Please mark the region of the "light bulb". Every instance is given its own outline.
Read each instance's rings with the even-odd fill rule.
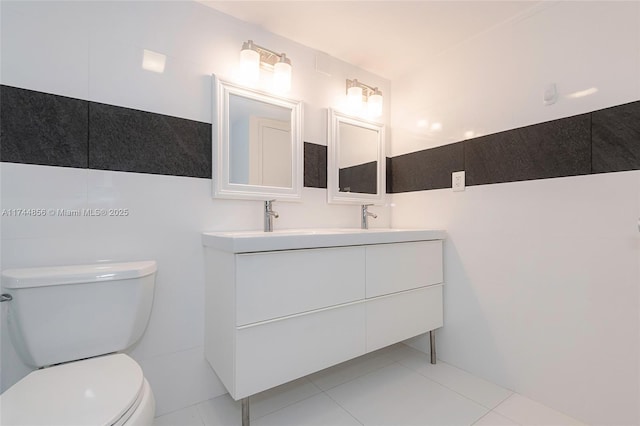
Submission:
[[[362,107],[362,101],[363,89],[358,84],[357,80],[354,80],[352,86],[347,89],[347,102],[349,109],[353,112],[359,112]]]
[[[274,72],[273,77],[274,87],[276,91],[281,92],[288,92],[291,88],[292,67],[289,59],[283,54],[282,54],[279,61],[274,66]]]
[[[240,68],[241,78],[248,83],[253,83],[258,82],[260,70],[260,54],[255,49],[251,40],[244,43],[240,55]]]
[[[383,100],[382,93],[376,89],[373,94],[368,97],[367,106],[369,115],[373,117],[378,117],[382,115],[383,107]]]

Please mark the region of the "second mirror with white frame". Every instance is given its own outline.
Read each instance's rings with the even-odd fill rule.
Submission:
[[[357,204],[383,204],[386,188],[385,177],[386,169],[384,124],[372,122],[346,115],[330,108],[328,120],[328,169],[327,173],[328,201],[332,203]]]

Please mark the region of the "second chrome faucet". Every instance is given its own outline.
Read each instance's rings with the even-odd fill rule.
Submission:
[[[368,229],[368,218],[370,217],[377,218],[377,215],[368,211],[368,207],[374,204],[365,204],[361,206],[361,229]]]
[[[273,219],[279,217],[278,213],[273,210],[272,203],[277,200],[269,200],[265,202],[264,213],[264,232],[273,232]]]

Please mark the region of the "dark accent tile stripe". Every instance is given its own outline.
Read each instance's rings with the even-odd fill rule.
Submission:
[[[207,178],[211,177],[211,124],[7,86],[0,84],[0,160],[5,162],[124,171]],[[474,185],[640,169],[640,100],[587,114],[561,119],[386,159],[387,194],[450,187],[452,171],[466,170],[466,185]],[[304,142],[304,187],[327,188],[327,146]],[[340,178],[350,180],[345,169]],[[359,185],[353,182],[344,185],[354,188]]]
[[[348,192],[366,194],[377,194],[377,161],[371,162],[344,168],[338,170],[339,178],[339,190],[342,192]]]
[[[392,160],[390,157],[386,157],[386,165],[385,169],[386,177],[385,181],[386,183],[386,193],[393,193],[393,187],[392,185],[393,181],[393,177]]]
[[[2,85],[0,89],[0,138],[1,144],[0,159],[5,162],[84,168],[88,166],[88,105],[87,101]]]
[[[592,112],[592,173],[624,171],[640,169],[640,101]]]
[[[462,142],[451,144],[398,156],[391,158],[391,185],[392,193],[396,193],[425,190],[447,188],[451,187],[451,172],[464,170],[464,146]]]
[[[304,142],[304,187],[322,188],[327,189],[327,146],[306,142]]]
[[[561,119],[485,136],[465,142],[464,167],[466,174],[466,185],[475,185],[518,181],[589,174],[591,169],[590,114],[585,114]]]
[[[89,125],[91,130],[89,138],[89,168],[96,169],[206,178],[212,178],[212,151],[211,134],[212,128],[210,124],[169,116],[92,102],[89,108]]]

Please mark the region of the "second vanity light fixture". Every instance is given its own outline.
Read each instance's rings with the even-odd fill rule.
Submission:
[[[347,78],[346,83],[347,102],[351,110],[355,112],[361,112],[366,106],[366,113],[373,117],[378,117],[382,115],[383,107],[383,101],[382,92],[377,87],[373,87],[360,82],[356,79],[351,80]]]
[[[279,92],[288,92],[291,88],[291,82],[292,70],[291,61],[286,57],[285,53],[278,53],[266,48],[256,45],[251,39],[243,43],[240,58],[240,67],[243,78],[250,83],[254,83],[258,81],[260,74],[260,68],[273,72],[273,79],[274,89]]]

